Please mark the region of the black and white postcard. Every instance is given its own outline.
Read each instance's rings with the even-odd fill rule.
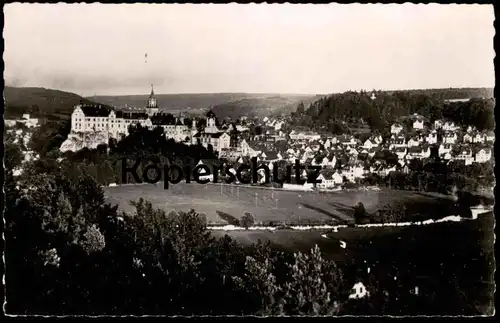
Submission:
[[[494,316],[495,269],[494,244],[495,131],[494,12],[493,5],[397,4],[44,4],[12,3],[4,5],[4,86],[3,142],[4,174],[3,193],[5,313],[10,316],[287,316]]]

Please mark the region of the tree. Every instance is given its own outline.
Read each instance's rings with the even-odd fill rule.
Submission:
[[[81,239],[80,244],[84,251],[88,254],[94,253],[103,250],[106,244],[104,235],[100,231],[95,224],[87,228],[87,231],[83,234],[83,238]]]
[[[275,275],[272,273],[273,269],[273,264],[271,259],[266,259],[261,262],[250,256],[247,256],[245,263],[245,274],[243,280],[239,277],[232,277],[239,289],[244,288],[249,295],[254,295],[253,300],[259,302],[257,315],[275,315],[283,313],[283,308],[278,295],[281,289],[279,285],[277,285]]]
[[[355,223],[358,224],[362,224],[366,222],[368,218],[367,214],[364,207],[363,203],[359,202],[358,203],[354,208],[354,213]]]
[[[304,114],[305,110],[305,107],[303,102],[301,101],[298,105],[297,109],[296,110],[296,114],[300,116],[300,115]]]
[[[240,224],[246,229],[254,225],[255,221],[255,220],[252,214],[248,212],[245,212],[243,216],[242,216],[240,220]]]
[[[339,309],[339,302],[332,299],[331,290],[325,281],[325,268],[329,269],[327,263],[322,257],[318,246],[316,245],[309,253],[304,254],[299,252],[294,255],[294,264],[290,265],[291,275],[290,281],[285,285],[284,289],[285,313],[292,315],[334,315]]]

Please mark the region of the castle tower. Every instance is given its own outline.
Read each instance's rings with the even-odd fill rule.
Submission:
[[[158,113],[159,109],[158,108],[156,99],[154,93],[153,84],[151,84],[151,93],[148,99],[147,105],[146,108],[146,113],[151,116],[152,115]]]

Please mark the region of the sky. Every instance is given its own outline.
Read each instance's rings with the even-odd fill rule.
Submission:
[[[14,4],[4,5],[4,80],[10,86],[33,86],[58,89],[86,96],[95,95],[148,94],[153,83],[156,93],[205,93],[228,92],[321,94],[353,90],[376,90],[494,86],[494,11],[492,5],[351,4],[347,5],[239,4],[204,5],[182,4]]]

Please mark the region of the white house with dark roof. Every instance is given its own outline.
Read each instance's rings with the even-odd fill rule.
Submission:
[[[454,122],[450,121],[445,121],[442,127],[442,129],[445,131],[454,131],[458,129],[459,128]]]
[[[425,141],[429,144],[436,144],[438,140],[437,132],[436,130],[432,130],[425,138]]]
[[[373,148],[378,147],[379,143],[374,140],[376,139],[366,139],[362,147],[368,150],[372,149]]]
[[[413,137],[408,140],[407,145],[409,147],[416,147],[420,146],[421,142],[418,137]]]
[[[424,128],[424,121],[422,117],[417,117],[416,120],[413,121],[413,129],[418,131],[419,130],[423,130]]]
[[[485,135],[483,133],[479,132],[477,132],[473,138],[473,142],[476,143],[484,143],[485,141]]]
[[[475,162],[478,163],[483,163],[488,162],[490,161],[492,156],[491,149],[489,148],[480,148],[475,155]]]
[[[440,129],[442,128],[444,123],[443,120],[439,119],[437,120],[435,120],[434,123],[434,129]]]
[[[485,134],[485,138],[486,142],[494,142],[495,140],[495,133],[492,131],[487,131]]]
[[[399,123],[393,123],[395,124],[391,125],[391,134],[399,134],[403,129],[403,125]]]
[[[443,155],[447,153],[451,153],[453,146],[450,144],[441,144],[438,149],[438,152],[439,156]]]
[[[406,138],[402,136],[398,137],[396,137],[388,141],[389,146],[389,150],[393,150],[397,148],[406,147]]]
[[[473,143],[473,135],[470,133],[468,132],[463,135],[463,143]]]
[[[471,165],[474,161],[472,150],[469,148],[463,148],[455,155],[453,159],[456,160],[461,160],[465,161],[465,165]]]
[[[458,139],[457,133],[455,132],[447,132],[443,137],[443,143],[448,144],[456,144]]]

